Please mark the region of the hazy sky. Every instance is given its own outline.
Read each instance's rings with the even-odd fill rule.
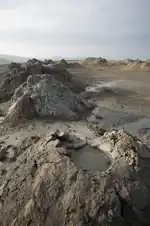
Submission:
[[[0,54],[11,54],[34,57],[45,57],[58,56],[67,57],[102,56],[112,58],[125,58],[129,57],[134,58],[150,58],[150,0],[4,0],[0,0]]]

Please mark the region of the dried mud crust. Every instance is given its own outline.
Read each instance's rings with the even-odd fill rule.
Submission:
[[[109,169],[103,172],[94,172],[86,170],[78,170],[70,158],[71,150],[67,148],[66,142],[72,144],[72,151],[75,151],[76,143],[82,142],[79,138],[71,136],[60,131],[48,134],[45,138],[35,137],[29,137],[16,146],[16,157],[12,162],[8,164],[7,155],[0,167],[1,174],[0,181],[0,224],[9,226],[46,225],[101,225],[149,225],[150,219],[150,184],[149,180],[150,156],[150,150],[138,140],[122,131],[114,131],[110,133],[105,132],[104,136],[98,138],[85,140],[87,144],[98,148],[108,154],[111,158],[111,163]]]
[[[72,75],[62,66],[57,68],[57,67],[52,68],[51,66],[47,66],[45,63],[35,59],[33,59],[24,64],[12,63],[7,66],[9,67],[5,69],[3,73],[3,78],[4,78],[0,85],[0,103],[3,102],[9,101],[18,87],[27,81],[27,78],[31,75],[43,74],[47,74],[51,75],[56,79],[61,82],[65,85],[69,87],[72,91],[79,92],[84,90],[85,86],[85,85],[82,84],[73,79]]]
[[[10,102],[10,107],[6,116],[3,122],[9,122],[15,124],[21,119],[26,119],[34,117],[44,118],[48,117],[65,118],[71,120],[79,119],[81,115],[82,115],[93,107],[92,104],[90,104],[78,95],[74,93],[66,86],[59,82],[51,76],[47,74],[43,75],[32,75],[28,77],[27,82],[18,87],[15,92]]]

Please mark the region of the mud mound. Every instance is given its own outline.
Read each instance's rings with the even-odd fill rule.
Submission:
[[[90,58],[86,58],[83,62],[83,65],[88,66],[88,65],[91,66],[89,65],[98,66],[108,66],[108,62],[105,58],[99,57],[101,58],[96,58],[88,57]]]
[[[15,69],[20,70],[21,66],[21,65],[22,64],[13,62],[9,64],[8,67],[8,68],[12,70],[13,69]]]
[[[149,72],[150,68],[150,60],[148,60],[144,62],[141,64],[141,69],[148,70]]]
[[[53,68],[58,68],[65,69],[69,68],[69,63],[64,59],[63,59],[58,62],[52,65]]]
[[[124,65],[123,69],[128,70],[150,70],[150,62],[149,60],[145,61],[138,60],[140,59],[134,60],[129,59],[124,61]]]
[[[42,61],[39,60],[35,58],[33,58],[29,60],[26,62],[26,65],[31,65],[38,64],[42,64]]]
[[[45,59],[43,63],[45,64],[43,65],[48,65],[56,63],[52,60],[50,59]]]
[[[74,119],[78,119],[81,113],[83,113],[89,109],[90,109],[91,105],[79,96],[73,93],[69,88],[65,86],[49,75],[45,74],[46,75],[33,75],[28,77],[27,82],[22,85],[18,88],[17,88],[11,101],[11,106],[6,117],[4,121],[8,121],[12,122],[17,121],[16,118],[25,118],[32,117],[34,112],[34,117],[54,117],[70,119],[70,120]]]
[[[136,140],[132,137],[122,132],[117,132],[113,131],[112,133],[107,133],[102,137],[96,140],[91,140],[91,145],[107,153],[112,159],[108,170],[101,172],[97,171],[95,172],[87,170],[78,170],[72,159],[72,153],[76,152],[81,150],[68,149],[64,143],[73,142],[72,138],[62,133],[55,133],[47,135],[45,138],[33,137],[29,137],[16,146],[8,146],[4,142],[1,146],[1,150],[5,158],[1,158],[0,173],[1,171],[0,186],[0,225],[19,226],[55,225],[59,226],[66,225],[92,225],[96,226],[101,225],[123,225],[144,226],[149,225],[150,219],[150,185],[149,176],[150,160],[149,149],[140,142]],[[9,158],[13,151],[15,158]]]
[[[66,60],[62,59],[59,63],[53,64],[53,68],[65,68],[63,69],[72,68],[83,68],[83,65],[79,64],[81,63],[74,62],[68,63]]]
[[[83,68],[83,65],[79,64],[81,63],[75,62],[71,62],[73,63],[69,63],[69,68]]]
[[[6,116],[2,122],[5,123],[5,122],[9,122],[13,125],[16,125],[22,122],[22,120],[26,119],[30,119],[35,116],[34,105],[32,104],[34,104],[30,97],[28,93],[25,93],[25,94],[20,97],[19,97],[17,101],[12,103],[11,107],[8,110],[8,112]]]
[[[59,63],[62,65],[68,66],[68,62],[64,59],[62,59]]]
[[[23,70],[20,70],[18,73],[18,68],[16,71],[12,71],[6,75],[3,81],[0,85],[0,102],[4,102],[10,100],[10,99],[14,93],[15,89],[20,86],[20,85],[26,81],[29,75],[27,71]]]
[[[141,63],[142,62],[135,62],[137,61],[129,63],[126,65],[127,69],[140,69]]]
[[[136,62],[132,59],[128,58],[129,59],[125,59],[124,62],[126,64],[132,63]]]
[[[9,100],[10,100],[16,89],[17,88],[26,81],[29,75],[43,74],[47,74],[51,75],[58,80],[68,87],[73,91],[79,90],[83,91],[84,89],[85,88],[78,84],[73,80],[72,76],[68,71],[63,68],[55,68],[49,67],[46,65],[35,59],[31,59],[33,60],[29,60],[26,64],[19,64],[13,63],[8,66],[10,71],[5,74],[3,82],[0,85],[0,102],[5,102]]]

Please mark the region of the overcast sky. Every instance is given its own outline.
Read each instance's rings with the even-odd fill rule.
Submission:
[[[118,59],[130,57],[131,58],[150,58],[150,0],[4,0],[0,0],[0,54],[12,54],[33,57],[49,57],[53,56],[70,57],[101,56]]]

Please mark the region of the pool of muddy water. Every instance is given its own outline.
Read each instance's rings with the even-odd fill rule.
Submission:
[[[87,146],[85,147],[80,149],[72,152],[72,154],[71,158],[75,165],[78,169],[84,169],[94,171],[104,171],[108,169],[109,165],[110,162],[108,158],[105,154],[104,152],[98,150],[98,149],[90,147],[91,146]]]

